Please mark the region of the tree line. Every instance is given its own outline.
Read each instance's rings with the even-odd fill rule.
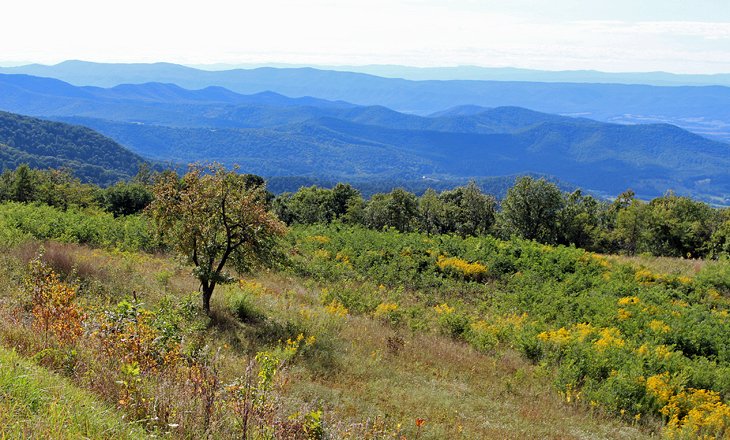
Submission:
[[[717,258],[730,253],[730,209],[713,207],[705,203],[671,193],[648,201],[639,200],[632,191],[626,191],[611,201],[599,199],[581,191],[563,192],[553,182],[528,176],[519,178],[501,201],[483,192],[475,182],[440,192],[430,189],[420,196],[400,188],[365,199],[359,191],[349,184],[339,183],[331,188],[311,186],[276,196],[265,190],[266,180],[256,175],[242,174],[246,189],[262,189],[262,203],[288,225],[338,222],[376,229],[391,228],[403,232],[419,231],[429,234],[456,234],[462,236],[492,235],[504,239],[516,236],[548,244],[572,245],[592,251],[605,253],[642,254],[690,258]],[[69,206],[98,206],[117,216],[140,213],[153,201],[153,184],[171,172],[156,173],[144,166],[133,179],[104,188],[82,182],[66,169],[35,170],[22,164],[18,169],[0,174],[0,201],[38,202],[62,208]]]
[[[505,239],[516,236],[548,244],[572,245],[596,252],[634,254],[648,253],[653,255],[690,258],[709,257],[715,258],[730,253],[730,208],[721,209],[671,192],[650,201],[639,200],[630,189],[611,201],[601,200],[579,190],[564,193],[552,182],[527,176],[518,179],[499,203],[495,197],[483,193],[474,182],[439,193],[430,189],[419,197],[403,189],[377,194],[366,200],[351,185],[339,183],[330,190],[314,186],[302,188],[294,193],[284,193],[273,199],[273,208],[280,219],[288,224],[305,224],[338,222],[361,225],[373,229],[392,228],[402,232],[418,231],[430,234],[454,234],[465,236],[493,235]]]
[[[143,165],[137,175],[129,181],[121,181],[105,188],[89,183],[83,183],[68,168],[52,169],[34,169],[24,164],[13,170],[7,170],[0,174],[0,203],[9,201],[27,203],[34,202],[65,209],[71,206],[83,207],[97,206],[117,216],[135,214],[145,209],[153,199],[152,186],[157,175]]]

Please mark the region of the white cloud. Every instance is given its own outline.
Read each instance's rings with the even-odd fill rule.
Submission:
[[[588,20],[570,20],[537,13],[550,7],[546,4],[526,10],[527,5],[537,2],[515,1],[523,9],[511,10],[496,3],[471,0],[307,0],[229,1],[184,2],[165,0],[128,0],[124,2],[77,0],[55,1],[25,0],[4,5],[3,21],[0,26],[0,56],[6,60],[29,60],[51,63],[73,58],[106,61],[169,61],[193,64],[210,63],[255,63],[278,62],[322,64],[361,64],[386,63],[425,66],[462,64],[560,69],[595,69],[616,71],[663,70],[682,72],[730,72],[730,22],[666,20],[644,21]],[[555,0],[566,10],[578,4],[575,0]]]

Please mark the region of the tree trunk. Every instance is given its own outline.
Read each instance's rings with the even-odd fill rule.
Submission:
[[[202,297],[203,307],[206,315],[210,316],[210,300],[213,292],[214,286],[213,282],[212,284],[206,286],[204,283],[202,286]]]

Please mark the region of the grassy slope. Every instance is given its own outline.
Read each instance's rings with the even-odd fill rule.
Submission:
[[[565,403],[549,385],[550,373],[534,366],[512,351],[490,355],[480,354],[465,344],[440,335],[416,333],[396,328],[365,316],[327,316],[326,307],[319,305],[318,289],[305,286],[306,280],[270,276],[260,280],[267,294],[255,297],[257,306],[269,313],[287,314],[286,310],[307,310],[312,314],[321,314],[326,319],[340,320],[338,360],[332,373],[310,365],[299,365],[291,371],[290,391],[293,398],[305,400],[321,400],[333,419],[345,424],[385,415],[396,424],[402,424],[410,432],[416,418],[425,418],[428,425],[421,438],[577,439],[582,438],[645,438],[640,431]]]
[[[66,379],[35,365],[19,356],[13,351],[0,347],[0,438],[38,438],[67,439],[87,438],[124,439],[136,439],[145,437],[145,432],[138,427],[125,422],[123,415],[88,392],[75,387]]]
[[[200,337],[213,346],[224,346],[224,361],[221,370],[225,380],[241,375],[252,352],[276,344],[267,323],[288,322],[306,313],[306,331],[317,335],[321,348],[314,356],[298,358],[282,375],[281,388],[285,408],[293,413],[304,407],[323,406],[326,426],[343,438],[364,438],[363,432],[375,432],[378,425],[386,425],[391,433],[400,425],[400,433],[414,439],[416,418],[425,418],[427,422],[419,438],[642,438],[647,436],[637,429],[603,417],[583,407],[566,404],[551,388],[549,373],[531,365],[515,353],[481,354],[449,337],[399,330],[366,316],[340,317],[329,313],[319,300],[320,289],[309,280],[270,274],[259,279],[256,289],[244,288],[251,299],[251,307],[268,319],[243,323],[230,312],[230,299],[243,294],[239,285],[221,288],[214,297],[215,319],[211,325],[199,327]],[[46,244],[46,256],[61,268],[75,267],[88,287],[81,301],[97,304],[113,304],[133,290],[139,292],[147,306],[157,305],[166,294],[181,298],[196,288],[194,280],[171,260],[139,254],[108,252],[71,245]],[[14,247],[3,259],[4,279],[17,279],[22,267],[18,262],[34,255],[34,246]],[[0,323],[0,341],[12,347],[31,335],[18,335],[5,315]],[[7,305],[18,304],[17,284],[11,283],[0,294]],[[68,385],[61,377],[48,376],[50,383]],[[389,348],[388,338],[402,338],[403,343]],[[90,438],[104,438],[101,430],[91,432]],[[82,407],[80,401],[70,399],[71,408]],[[74,414],[68,414],[66,422],[71,424]],[[32,417],[21,423],[35,423]]]

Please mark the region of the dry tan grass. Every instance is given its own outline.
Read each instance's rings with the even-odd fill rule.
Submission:
[[[312,355],[298,358],[280,376],[280,402],[285,413],[303,412],[321,406],[324,410],[325,420],[336,438],[391,438],[396,431],[410,439],[415,438],[417,418],[426,419],[419,439],[535,439],[644,438],[649,436],[640,430],[594,413],[584,406],[565,404],[550,385],[550,372],[530,364],[514,351],[506,350],[493,355],[482,354],[464,344],[434,333],[413,333],[364,316],[339,317],[328,314],[319,300],[319,291],[306,281],[274,274],[263,274],[255,279],[265,287],[252,301],[266,318],[260,322],[241,323],[228,308],[227,296],[241,291],[237,285],[218,289],[213,298],[215,317],[197,336],[201,345],[223,347],[220,374],[224,383],[244,374],[253,353],[276,345],[281,328],[272,326],[272,322],[295,322],[305,333],[316,335],[319,347]],[[165,295],[182,296],[196,290],[197,285],[189,270],[164,257],[103,251],[70,245],[53,245],[53,260],[67,268],[78,268],[87,263],[94,269],[86,271],[88,301],[96,291],[106,295],[95,299],[96,303],[111,304],[136,292],[149,307],[155,306]],[[0,334],[3,345],[16,346],[32,343],[32,335],[17,329],[21,326],[13,322],[12,307],[2,307]],[[111,368],[105,364],[78,365],[78,382],[109,402],[113,402],[117,385],[112,381],[83,382],[87,368]],[[189,396],[177,393],[174,385],[160,382],[156,386],[163,402],[187,401]],[[7,286],[0,294],[3,305],[18,306],[12,286]],[[4,259],[24,260],[32,258],[34,249],[20,248]],[[82,358],[92,356],[91,347],[82,346],[79,351]],[[10,277],[15,262],[5,267]],[[302,309],[312,316],[302,319]]]
[[[716,262],[710,260],[696,259],[688,259],[668,257],[642,256],[644,255],[630,256],[606,255],[606,258],[614,262],[629,264],[638,267],[644,267],[655,273],[671,275],[677,275],[693,277],[708,265],[716,264]]]
[[[549,372],[530,364],[511,349],[492,356],[479,353],[467,345],[437,334],[419,334],[395,328],[364,316],[348,316],[340,325],[337,335],[341,340],[336,370],[329,372],[314,371],[305,364],[299,364],[290,371],[287,393],[295,400],[322,402],[330,420],[346,424],[355,424],[366,418],[387,417],[392,426],[400,425],[409,439],[415,434],[415,418],[425,418],[427,422],[420,438],[442,439],[503,438],[525,439],[644,438],[649,436],[640,430],[600,416],[582,405],[571,405],[564,403],[551,386]],[[270,277],[260,280],[281,298],[283,288],[296,293],[295,298],[303,306],[310,307],[316,303],[316,292],[305,288],[295,280]],[[394,337],[402,340],[402,347],[395,352],[388,346]]]

